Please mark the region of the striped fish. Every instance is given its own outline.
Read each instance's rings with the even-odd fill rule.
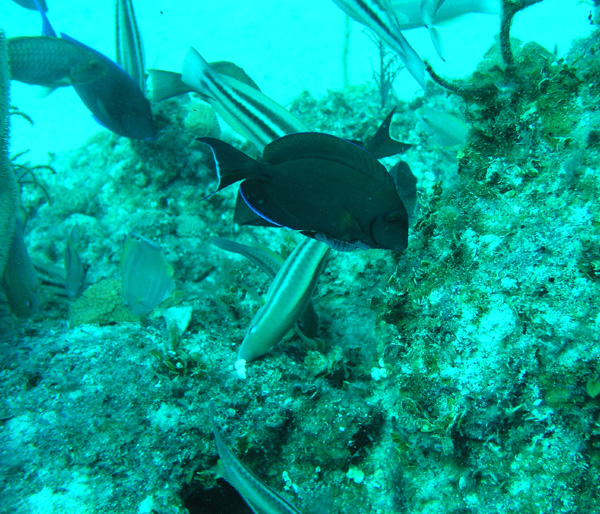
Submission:
[[[422,87],[425,88],[425,64],[403,35],[389,0],[333,0],[345,13],[356,21],[363,24],[369,28],[400,57],[406,68]]]
[[[115,14],[116,26],[116,52],[117,62],[132,78],[139,87],[141,91],[145,93],[146,89],[146,82],[144,52],[142,40],[137,24],[133,7],[132,0],[116,0],[116,10]]]
[[[275,277],[266,295],[265,303],[253,318],[238,353],[238,362],[236,366],[240,375],[245,362],[255,359],[268,352],[278,343],[296,322],[310,300],[326,262],[330,247],[323,243],[309,238],[304,238],[285,261]]]
[[[264,271],[273,279],[285,261],[277,254],[266,248],[259,246],[253,246],[245,245],[222,237],[212,238],[211,243],[216,246],[227,251],[240,254],[259,266]],[[311,338],[316,337],[318,330],[318,317],[315,311],[312,300],[309,300],[305,309],[299,318],[297,326],[304,336]]]
[[[242,497],[255,514],[301,514],[301,512],[258,478],[254,473],[235,456],[222,437],[214,419],[214,406],[211,400],[209,404],[209,413],[211,428],[214,435],[219,455],[223,468],[223,477]]]
[[[182,76],[183,83],[201,95],[234,130],[245,136],[249,140],[262,152],[264,147],[276,139],[288,134],[309,131],[308,127],[300,120],[283,107],[256,89],[230,76],[215,73],[213,69],[195,49],[190,48],[183,65]]]

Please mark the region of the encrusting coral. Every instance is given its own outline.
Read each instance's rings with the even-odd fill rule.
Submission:
[[[10,163],[8,155],[8,135],[9,131],[8,124],[9,88],[10,79],[5,34],[0,29],[0,277],[2,274],[9,251],[15,224],[15,214],[18,204],[18,187]]]

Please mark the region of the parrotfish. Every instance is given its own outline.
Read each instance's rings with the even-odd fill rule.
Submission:
[[[102,54],[62,33],[62,38],[72,42],[94,53],[108,68],[108,72],[103,76],[92,82],[84,84],[74,84],[74,89],[99,123],[116,134],[129,138],[142,139],[149,139],[155,136],[155,131],[150,104],[136,83],[122,68]]]
[[[139,316],[146,316],[174,291],[173,269],[166,259],[160,245],[138,234],[131,234],[126,239],[121,259],[122,290],[124,299],[132,314]]]
[[[422,87],[425,88],[425,64],[406,39],[402,33],[397,19],[389,0],[333,0],[347,15],[371,29],[383,42],[396,52],[406,68]]]
[[[211,400],[209,404],[209,417],[211,429],[214,435],[222,467],[222,476],[241,496],[255,514],[301,514],[301,512],[258,478],[253,472],[235,456],[222,437],[214,419],[214,406]]]
[[[60,87],[78,84],[88,84],[105,76],[108,72],[108,67],[93,53],[69,41],[53,37],[37,36],[39,37],[19,37],[7,39],[10,63],[11,79],[29,84],[42,86],[52,89]]]
[[[240,195],[243,201],[261,220],[260,224],[287,227],[324,242],[338,250],[375,248],[401,250],[406,249],[408,237],[408,219],[406,210],[396,191],[393,180],[385,168],[366,150],[346,140],[322,133],[298,133],[279,138],[266,146],[261,161],[256,161],[223,141],[206,137],[198,139],[211,147],[216,163],[219,182],[216,192],[238,181],[243,181],[240,187]],[[247,220],[243,220],[245,224],[258,224]]]
[[[16,3],[21,6],[31,10],[42,10],[43,13],[47,12],[47,6],[45,0],[13,0]],[[36,6],[36,1],[38,2]]]
[[[134,10],[132,0],[117,0],[115,3],[116,9],[115,13],[116,33],[116,53],[117,57],[116,61],[131,77],[144,94],[146,90],[146,74],[145,69],[143,44],[140,32],[138,28]]]
[[[104,55],[61,32],[61,39],[76,45],[82,49],[92,53],[106,68],[106,72],[97,79],[87,83],[73,84],[75,91],[100,124],[115,133],[125,137],[139,139],[149,139],[155,136],[155,131],[150,104],[136,83],[121,67]],[[43,36],[56,37],[56,33],[45,13],[39,10],[43,24]]]
[[[499,14],[501,10],[501,0],[391,0],[391,4],[397,18],[401,30],[407,30],[422,27],[427,27],[434,46],[439,56],[444,59],[443,45],[440,34],[435,25],[448,21],[469,13],[476,13]]]

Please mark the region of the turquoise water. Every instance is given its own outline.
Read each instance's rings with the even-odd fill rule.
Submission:
[[[11,164],[0,175],[2,195],[17,176],[21,208],[17,214],[0,202],[0,250],[22,240],[20,257],[6,265],[0,302],[0,513],[249,513],[230,470],[220,468],[207,406],[213,400],[217,428],[236,458],[257,476],[256,488],[266,484],[303,513],[592,513],[600,511],[598,470],[600,217],[598,206],[600,46],[589,3],[546,0],[515,15],[511,62],[498,43],[499,15],[473,14],[439,27],[447,62],[439,60],[426,29],[405,31],[406,38],[442,79],[428,79],[424,91],[405,69],[382,98],[378,50],[363,25],[349,21],[333,1],[243,3],[231,0],[210,4],[139,2],[134,5],[145,48],[146,67],[179,72],[190,45],[210,61],[233,61],[308,130],[367,143],[395,104],[391,136],[412,146],[404,153],[380,159],[388,171],[402,159],[417,180],[417,207],[409,210],[408,247],[399,252],[377,246],[364,200],[349,207],[372,249],[329,252],[323,271],[315,265],[312,301],[319,325],[315,334],[285,310],[287,302],[312,276],[271,278],[305,238],[299,231],[234,223],[237,184],[215,194],[214,157],[196,137],[216,137],[255,159],[263,148],[214,113],[220,109],[191,93],[151,104],[156,136],[145,139],[122,137],[100,126],[70,85],[45,96],[40,87],[11,81],[11,104],[33,122],[15,112],[9,116]],[[57,6],[50,0],[48,15],[54,27],[115,58],[113,3]],[[292,191],[293,202],[315,198],[338,232],[325,231],[329,241],[347,225],[330,210],[349,194],[371,191],[373,175],[359,178],[335,173],[316,190],[309,179]],[[259,332],[264,342],[282,318],[290,329],[279,343],[240,369],[237,352],[261,308],[273,315]],[[39,14],[6,1],[0,7],[0,26],[9,38],[40,34]],[[217,236],[253,247],[262,265],[210,243]],[[271,282],[284,299],[273,308]],[[280,276],[291,277],[294,256]],[[278,506],[263,512],[291,512]]]

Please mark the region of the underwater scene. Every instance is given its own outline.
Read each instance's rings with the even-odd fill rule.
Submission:
[[[469,514],[595,514],[600,507],[600,0],[224,0],[217,2],[3,0],[0,13],[0,514]]]

